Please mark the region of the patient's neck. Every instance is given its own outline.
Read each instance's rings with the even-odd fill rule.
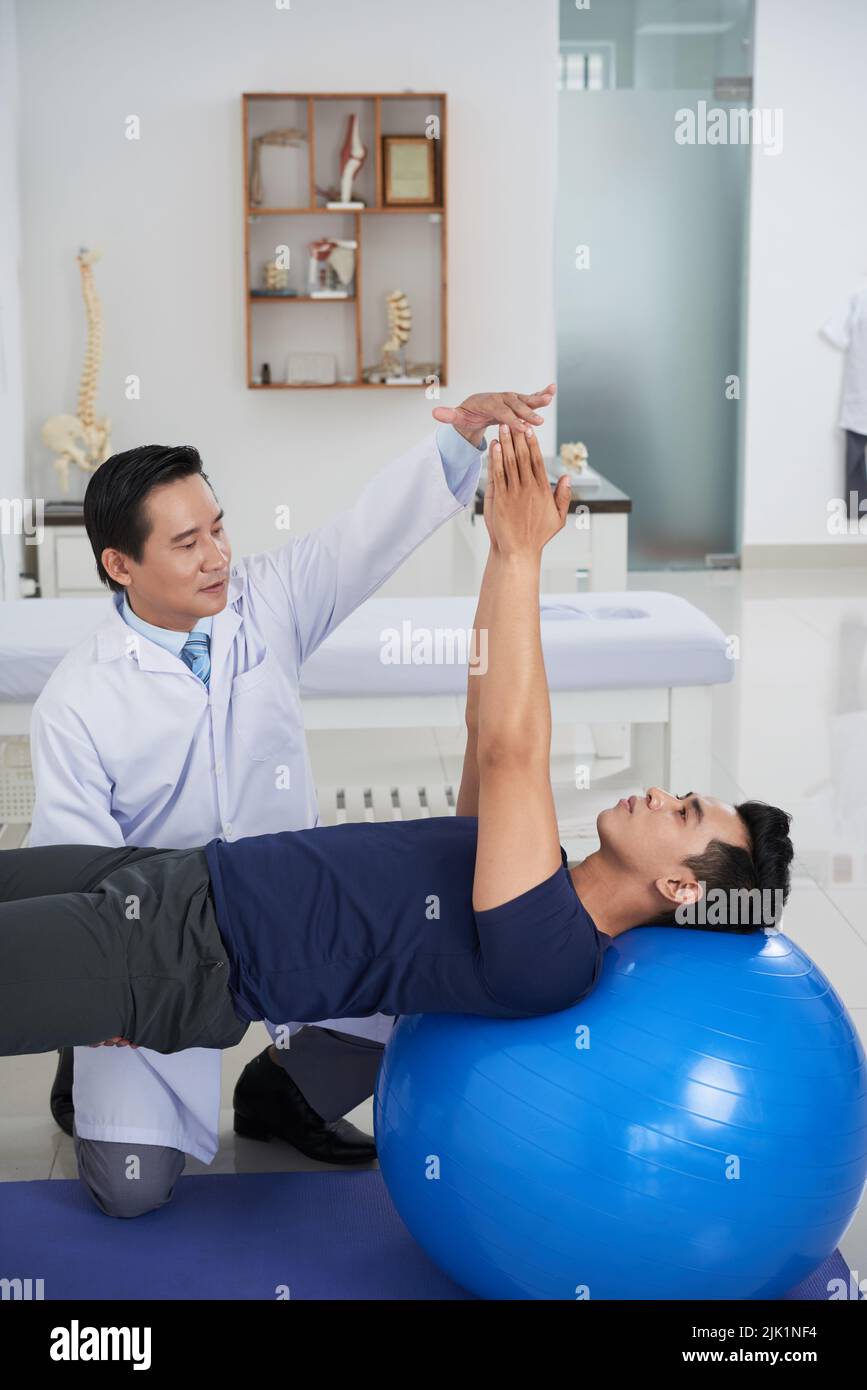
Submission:
[[[599,849],[569,871],[573,884],[582,904],[599,931],[611,937],[615,937],[653,916],[653,908],[648,904],[645,893],[624,873],[623,869],[610,861]]]

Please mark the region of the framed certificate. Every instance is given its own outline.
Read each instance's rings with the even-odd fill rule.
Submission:
[[[436,200],[435,175],[434,141],[424,136],[384,136],[383,140],[384,204],[389,206],[434,204]]]

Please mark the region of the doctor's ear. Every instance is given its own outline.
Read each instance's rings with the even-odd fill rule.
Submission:
[[[102,553],[100,558],[104,569],[112,581],[125,587],[131,585],[131,579],[125,559],[121,553],[115,549],[106,548]]]

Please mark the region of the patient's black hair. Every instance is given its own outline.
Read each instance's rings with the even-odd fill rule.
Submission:
[[[731,921],[702,923],[701,919],[677,921],[676,909],[667,910],[651,920],[648,925],[680,926],[745,934],[761,927],[778,926],[781,913],[790,891],[790,864],[793,857],[793,848],[789,833],[791,815],[772,805],[759,801],[747,801],[734,807],[748,831],[750,850],[714,838],[700,855],[686,857],[683,862],[704,885],[707,898],[713,890],[722,891],[735,906]],[[774,905],[770,915],[738,912],[745,895],[749,895],[748,907],[761,906],[771,897]]]
[[[124,586],[111,579],[103,565],[101,557],[106,548],[116,549],[136,562],[140,562],[150,529],[145,503],[147,497],[154,488],[180,478],[200,474],[210,487],[210,481],[204,471],[198,450],[192,446],[169,446],[147,445],[134,448],[113,455],[96,470],[87,486],[83,504],[84,522],[93,551],[100,580],[117,593],[124,593]]]

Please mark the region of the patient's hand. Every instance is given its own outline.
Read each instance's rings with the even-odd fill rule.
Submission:
[[[571,492],[569,478],[561,476],[553,493],[535,433],[526,437],[521,432],[514,434],[505,426],[501,426],[498,441],[493,442],[490,450],[489,473],[490,498],[486,497],[486,517],[496,548],[501,555],[529,554],[537,556],[547,542],[564,527],[568,513]]]
[[[102,1043],[88,1045],[93,1048],[111,1046],[130,1047],[134,1050],[138,1050],[139,1046],[131,1043],[127,1040],[120,1037],[116,1037],[111,1039],[103,1041]]]
[[[479,448],[483,442],[486,428],[492,425],[507,424],[517,432],[545,422],[537,412],[538,408],[550,404],[556,392],[556,385],[552,382],[542,391],[528,395],[513,392],[495,393],[479,393],[470,396],[456,408],[438,407],[431,412],[438,421],[449,424]]]

